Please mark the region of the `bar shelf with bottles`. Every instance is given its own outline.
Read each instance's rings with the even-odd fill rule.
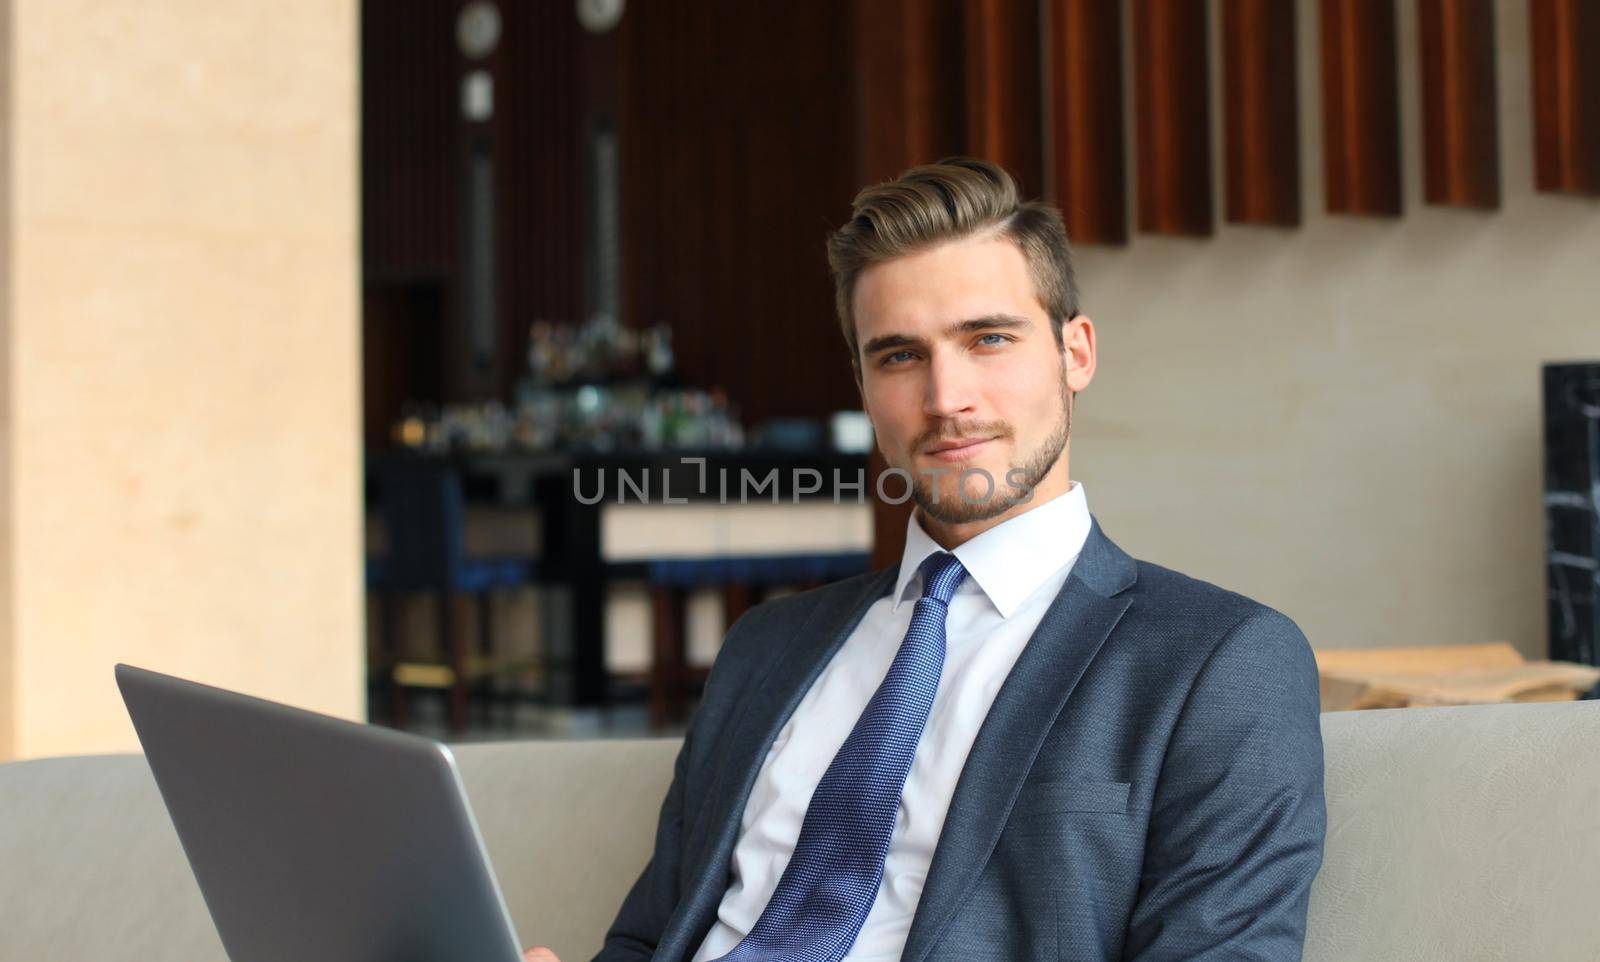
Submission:
[[[410,404],[392,428],[394,448],[367,454],[367,500],[373,508],[382,502],[386,476],[419,460],[446,465],[460,477],[465,500],[476,505],[534,511],[538,519],[534,551],[543,579],[567,595],[550,637],[550,685],[555,700],[580,705],[605,704],[611,698],[605,651],[607,587],[611,581],[647,578],[651,559],[605,538],[603,518],[638,499],[622,497],[619,476],[648,480],[650,512],[678,502],[744,503],[735,489],[747,474],[763,481],[755,500],[786,505],[794,526],[808,530],[805,546],[813,545],[819,507],[829,529],[839,526],[835,505],[859,503],[870,488],[865,475],[872,434],[862,411],[835,412],[828,426],[804,419],[773,419],[747,434],[724,391],[685,385],[674,370],[671,331],[663,324],[635,331],[599,315],[582,324],[536,321],[529,328],[528,369],[506,401],[464,405]],[[778,535],[758,553],[786,555],[802,550]],[[589,492],[601,476],[614,479],[602,500],[580,495],[579,477]],[[695,552],[688,536],[674,553]],[[733,479],[725,492],[722,477]]]
[[[498,400],[472,404],[408,403],[391,433],[400,448],[427,453],[568,451],[573,453],[646,452],[680,449],[736,451],[744,447],[746,439],[736,408],[723,391],[684,385],[675,373],[671,329],[664,323],[640,330],[625,327],[606,315],[597,315],[579,325],[541,319],[530,324],[527,371],[516,386],[509,404]]]

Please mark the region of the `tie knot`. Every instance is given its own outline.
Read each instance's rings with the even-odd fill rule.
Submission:
[[[920,568],[923,579],[922,598],[935,598],[946,605],[967,573],[956,556],[947,552],[938,552],[925,559]]]

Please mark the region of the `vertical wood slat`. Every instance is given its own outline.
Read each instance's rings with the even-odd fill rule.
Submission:
[[[960,71],[951,66],[961,61],[961,10],[957,0],[877,0],[852,4],[854,38],[852,66],[856,79],[857,183],[864,185],[891,178],[912,165],[928,162],[963,151],[963,109]]]
[[[1069,236],[1074,243],[1126,244],[1128,240],[1123,111],[1123,70],[1120,3],[1116,0],[1046,0],[1044,11],[1046,97],[1047,196],[1061,209]]]
[[[964,64],[966,100],[966,151],[1005,167],[1017,181],[1021,197],[1036,196],[1042,189],[1042,98],[1038,0],[969,0],[964,5]]]
[[[455,7],[441,0],[394,0],[380,16],[370,9],[361,15],[361,198],[363,271],[365,283],[447,278],[456,264],[458,204],[454,166],[458,110],[457,54],[453,40]]]
[[[1494,17],[1493,0],[1417,0],[1424,142],[1424,190],[1426,203],[1477,208],[1495,208],[1500,206]]]
[[[1208,40],[1207,7],[1192,0],[1134,0],[1133,21],[1137,120],[1138,226],[1144,232],[1197,236],[1211,235],[1214,225],[1210,150]]]
[[[1226,215],[1229,222],[1298,227],[1301,221],[1295,5],[1278,0],[1225,0],[1222,10],[1224,76]]]
[[[528,326],[535,318],[583,319],[584,299],[583,282],[589,257],[583,242],[587,175],[585,168],[585,33],[570,10],[538,4],[503,6],[504,34],[492,68],[495,78],[495,109],[491,125],[495,157],[499,345],[493,397],[509,397],[520,373],[526,369]]]
[[[1396,32],[1394,0],[1320,0],[1320,31],[1327,208],[1329,212],[1398,217],[1402,212]]]
[[[1536,186],[1541,190],[1600,196],[1600,5],[1591,0],[1529,0],[1535,124]]]

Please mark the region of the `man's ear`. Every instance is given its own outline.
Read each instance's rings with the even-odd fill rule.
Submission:
[[[1063,332],[1063,357],[1069,389],[1075,394],[1087,388],[1094,375],[1096,366],[1096,337],[1092,320],[1087,315],[1079,314],[1067,323]]]

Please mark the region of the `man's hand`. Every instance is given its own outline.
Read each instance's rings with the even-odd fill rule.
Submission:
[[[526,950],[523,957],[524,962],[559,962],[558,958],[551,950],[546,947],[540,946],[535,946]]]

